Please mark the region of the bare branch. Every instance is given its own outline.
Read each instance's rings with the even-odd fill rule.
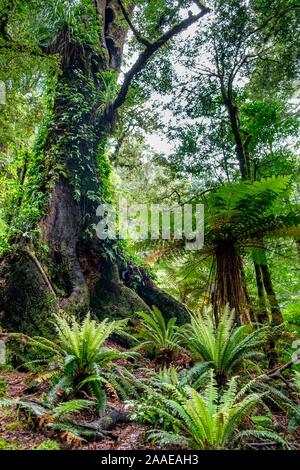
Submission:
[[[151,43],[141,52],[136,61],[132,67],[125,75],[124,81],[122,85],[118,95],[113,105],[113,110],[115,111],[124,104],[129,88],[132,82],[136,75],[142,71],[149,59],[171,39],[185,30],[194,23],[209,12],[211,10],[208,8],[200,6],[200,13],[195,15],[191,15],[183,20],[179,23],[174,26],[168,31],[158,38],[155,42]]]
[[[120,0],[117,0],[123,14],[124,18],[129,26],[137,41],[147,47],[151,45],[151,42],[144,38],[143,38],[141,34],[134,25],[131,20],[128,12],[123,4],[124,3]]]
[[[37,258],[34,253],[29,250],[28,248],[24,248],[24,250],[29,257],[33,262],[40,273],[46,285],[51,293],[56,299],[56,293],[45,271]]]

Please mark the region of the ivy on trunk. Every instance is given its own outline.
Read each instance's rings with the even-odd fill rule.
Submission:
[[[52,42],[28,53],[59,57],[60,69],[54,91],[49,91],[52,104],[50,116],[42,128],[33,165],[27,171],[28,186],[27,205],[38,199],[39,210],[32,222],[32,228],[39,231],[33,243],[22,236],[16,239],[18,249],[2,260],[1,269],[4,285],[0,298],[0,310],[4,311],[5,327],[18,329],[16,322],[10,321],[15,314],[27,318],[27,327],[21,319],[23,333],[40,310],[45,318],[53,309],[53,301],[57,307],[79,314],[93,307],[95,315],[114,312],[123,316],[156,304],[166,315],[171,301],[174,315],[178,314],[183,322],[186,315],[184,307],[173,299],[166,302],[167,294],[162,294],[145,274],[139,277],[138,296],[121,282],[120,273],[127,269],[126,257],[116,242],[98,240],[93,229],[96,222],[96,207],[107,198],[107,172],[103,171],[105,161],[103,153],[109,136],[113,134],[119,108],[124,104],[129,89],[136,75],[142,71],[153,55],[175,36],[205,15],[209,10],[197,1],[199,11],[174,24],[154,41],[145,40],[133,25],[131,19],[134,3],[115,0],[84,0],[76,21],[76,31],[62,27]],[[123,56],[123,49],[128,29],[132,30],[142,49],[135,63],[125,75],[122,85],[118,88],[117,81]],[[6,39],[6,47],[16,51],[21,45],[16,44],[6,33],[6,17],[1,19],[2,38]],[[45,291],[45,296],[39,295],[40,303],[33,305],[33,292]],[[28,247],[34,254],[35,262],[28,255]],[[30,269],[24,269],[24,260],[30,264]],[[13,290],[10,280],[15,279]],[[35,321],[35,330],[40,329]]]

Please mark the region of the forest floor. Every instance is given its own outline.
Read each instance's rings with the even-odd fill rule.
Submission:
[[[61,449],[72,450],[147,450],[156,449],[156,447],[150,444],[146,439],[145,434],[150,427],[134,423],[117,424],[111,432],[112,438],[106,439],[97,442],[87,442],[75,439],[70,434],[51,430],[47,430],[41,421],[38,425],[34,425],[28,421],[24,420],[18,413],[16,409],[9,408],[0,410],[0,450],[31,450],[35,449],[44,442],[52,441],[56,441]],[[28,373],[13,371],[2,371],[0,377],[5,377],[7,381],[7,398],[12,399],[38,400],[44,395],[46,390],[42,387],[37,393],[28,393],[28,384],[32,379],[32,373]],[[276,443],[262,442],[254,442],[248,444],[250,450],[273,450],[277,448]],[[273,414],[276,427],[283,429],[288,427],[287,417],[281,413]],[[300,429],[293,435],[293,442],[289,438],[289,443],[294,450],[300,450]],[[121,400],[115,398],[108,401],[108,406],[121,411],[125,408]],[[98,417],[92,412],[85,412],[80,417],[87,422],[93,421]]]
[[[109,432],[109,436],[101,440],[86,440],[78,438],[72,433],[50,429],[47,425],[47,415],[33,419],[28,411],[18,409],[14,406],[0,409],[0,450],[45,450],[42,445],[57,445],[60,449],[73,450],[153,450],[158,449],[147,440],[147,432],[153,425],[140,424],[128,421],[124,423],[118,421]],[[10,368],[3,368],[0,372],[0,376],[6,383],[5,398],[16,400],[23,400],[42,403],[44,398],[48,395],[51,388],[47,372],[43,378],[43,371],[35,370],[27,372]],[[273,429],[286,439],[291,449],[300,450],[300,429],[299,425],[291,434],[289,430],[289,419],[287,414],[275,406],[272,411],[272,423]],[[156,371],[161,364],[158,356],[153,361],[140,356],[138,366],[129,360],[124,359],[117,361],[119,365],[124,367],[134,374],[135,378],[141,381],[145,379],[147,374]],[[107,396],[107,409],[113,409],[122,414],[125,408],[125,403],[118,396],[114,389],[109,388],[106,390]],[[94,407],[76,414],[75,421],[87,424],[96,423],[99,419],[99,411]],[[280,448],[276,442],[270,442],[269,438],[265,442],[250,438],[245,448],[256,450],[274,450]],[[189,369],[192,364],[190,357],[182,353],[172,359],[170,363],[180,369],[185,368]],[[107,341],[106,345],[113,349],[125,350],[123,347],[113,341]],[[247,373],[250,379],[255,377],[256,370],[248,366]],[[250,429],[253,424],[250,418],[244,422],[244,429]],[[263,410],[258,409],[257,414],[263,414]],[[283,382],[284,392],[288,392]],[[0,398],[4,398],[2,394],[0,389]]]
[[[51,431],[47,431],[42,425],[34,427],[22,420],[16,410],[8,409],[0,409],[0,450],[29,450],[34,449],[46,440],[54,440],[58,442],[62,449],[93,450],[139,450],[152,448],[145,439],[145,433],[148,426],[131,423],[117,424],[111,432],[113,439],[107,439],[97,442],[87,442],[76,440],[72,440],[67,434]],[[3,371],[0,376],[7,378],[7,398],[12,399],[19,399],[36,400],[40,399],[45,390],[40,390],[36,393],[27,393],[28,383],[32,378],[32,373],[12,372]],[[108,401],[108,405],[121,410],[124,406],[120,400],[114,399]],[[84,417],[89,421],[95,419],[95,415],[91,413]]]

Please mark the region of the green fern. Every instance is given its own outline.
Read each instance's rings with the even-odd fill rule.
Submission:
[[[53,407],[49,403],[40,401],[41,402],[23,399],[13,399],[9,400],[0,400],[0,408],[9,408],[16,407],[19,409],[26,410],[29,418],[37,418],[39,421],[39,427],[41,422],[45,417],[44,427],[54,429],[59,431],[70,432],[78,439],[81,439],[87,437],[93,437],[95,433],[93,430],[89,431],[81,428],[80,423],[78,424],[70,419],[73,415],[89,408],[95,406],[95,402],[90,400],[79,400],[81,399],[67,401]]]
[[[41,402],[29,400],[11,399],[0,400],[0,408],[10,408],[16,406],[30,411],[32,415],[40,418],[46,415],[52,416],[54,420],[55,419],[59,420],[59,419],[67,417],[67,415],[77,413],[91,407],[95,405],[95,402],[88,400],[82,400],[80,399],[67,401],[53,407],[46,402]]]
[[[32,342],[35,346],[46,350],[52,352],[53,357],[58,364],[59,370],[59,379],[49,394],[49,400],[53,401],[57,400],[59,391],[63,391],[68,396],[75,396],[86,388],[94,395],[98,402],[99,409],[104,410],[106,401],[106,393],[103,385],[108,379],[108,375],[113,376],[113,365],[117,360],[137,356],[132,352],[123,352],[103,347],[103,344],[112,333],[120,332],[126,324],[126,320],[116,321],[110,322],[106,319],[99,323],[91,319],[89,313],[81,323],[74,319],[69,320],[64,316],[56,315],[54,324],[58,334],[58,340],[56,342],[40,337],[35,338]],[[116,379],[118,374],[114,374]]]
[[[211,307],[204,309],[202,313],[196,314],[191,314],[191,323],[185,327],[184,335],[184,340],[186,346],[197,359],[202,360],[208,363],[215,369],[217,378],[221,379],[232,373],[245,359],[263,357],[263,353],[259,350],[268,338],[268,327],[263,327],[256,330],[252,331],[250,325],[235,326],[235,316],[234,311],[229,309],[228,304],[224,309],[217,325]]]
[[[161,312],[154,306],[150,314],[142,312],[137,313],[140,320],[140,326],[136,337],[139,342],[138,346],[133,349],[137,350],[144,349],[152,351],[157,355],[161,354],[166,356],[179,351],[181,347],[181,342],[180,327],[176,326],[176,317],[171,318],[166,322]]]
[[[158,372],[153,372],[150,383],[155,388],[166,388],[167,385],[171,385],[177,388],[178,390],[183,389],[184,386],[189,385],[196,389],[196,390],[200,388],[207,379],[208,372],[211,367],[211,363],[198,363],[190,369],[185,369],[179,370],[176,367],[172,366],[160,368]]]
[[[95,405],[94,401],[89,400],[75,399],[77,400],[72,400],[61,403],[55,407],[54,408],[51,414],[52,414],[54,418],[60,418],[69,414],[77,413]]]
[[[175,388],[173,398],[164,395],[156,396],[156,405],[144,404],[148,409],[148,415],[151,411],[161,415],[161,422],[165,423],[164,430],[154,429],[149,432],[149,438],[162,447],[169,445],[179,445],[190,449],[205,450],[218,450],[228,448],[234,438],[238,439],[242,434],[238,430],[240,426],[251,414],[261,401],[263,394],[249,393],[250,384],[240,388],[236,377],[232,377],[223,393],[218,388],[214,376],[214,371],[210,370],[208,382],[202,394],[191,387],[186,385],[181,393],[173,386],[169,384],[168,389]],[[270,431],[266,431],[260,435],[271,437],[285,447],[287,445],[280,437]],[[167,416],[168,421],[164,421]]]
[[[235,436],[235,438],[233,438],[232,443],[233,443],[238,440],[242,440],[244,438],[254,437],[260,439],[267,439],[271,441],[272,442],[278,443],[282,448],[286,449],[290,449],[290,448],[287,442],[278,434],[272,431],[268,430],[254,430],[250,429],[252,430],[246,430],[242,431]]]

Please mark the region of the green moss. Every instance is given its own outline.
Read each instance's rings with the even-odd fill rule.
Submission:
[[[9,337],[6,343],[6,358],[8,363],[13,367],[17,367],[21,365],[21,364],[25,362],[26,352],[26,342],[23,337],[24,336],[20,335],[16,334]]]
[[[6,359],[8,364],[14,368],[23,369],[33,371],[40,366],[42,360],[47,358],[49,356],[47,352],[43,352],[39,351],[29,343],[28,338],[22,334],[14,333],[10,334],[6,342]],[[36,364],[37,359],[39,362]]]
[[[7,363],[5,364],[1,364],[0,367],[0,373],[1,371],[4,372],[13,372],[14,370],[13,366],[11,364],[7,364]]]
[[[134,291],[121,284],[110,291],[98,291],[91,300],[92,309],[99,319],[109,318],[112,319],[128,318],[132,321],[138,318],[135,315],[137,311],[150,311],[149,307],[144,302]]]
[[[53,451],[61,450],[60,446],[59,445],[56,441],[52,440],[46,440],[44,441],[36,447],[31,450],[35,450],[44,451],[55,450]]]
[[[99,147],[98,168],[99,175],[101,180],[101,199],[107,203],[111,203],[111,190],[110,179],[112,168],[105,151],[101,150],[101,147]]]
[[[4,439],[0,438],[0,450],[10,450],[10,447],[9,442]]]
[[[55,311],[55,299],[48,292],[44,282],[31,259],[24,254],[18,254],[9,264],[8,269],[1,274],[7,279],[5,286],[0,293],[0,309],[5,311],[5,315],[1,321],[1,326],[8,331],[21,332],[30,336],[40,335],[48,337],[53,333],[53,327],[49,321]]]
[[[300,326],[300,302],[294,301],[294,302],[288,305],[288,306],[283,312],[284,319],[287,321],[291,324]]]
[[[0,377],[0,399],[6,397],[7,393],[7,379],[4,377]]]
[[[25,429],[26,429],[26,424],[21,422],[22,421],[15,421],[8,423],[5,427],[6,431],[21,431]]]

